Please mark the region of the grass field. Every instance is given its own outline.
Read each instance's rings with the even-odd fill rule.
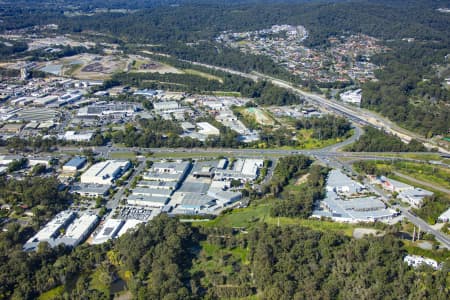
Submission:
[[[242,227],[249,228],[254,226],[261,222],[265,222],[265,218],[269,217],[271,205],[270,203],[264,203],[266,204],[253,205],[247,208],[239,209],[235,209],[232,211],[224,214],[211,221],[207,222],[199,222],[194,224],[201,226],[210,227],[224,226],[225,227]]]
[[[313,130],[311,129],[303,129],[298,131],[297,139],[298,139],[300,146],[296,148],[303,149],[315,149],[327,147],[343,141],[343,139],[338,138],[334,139],[320,140],[313,138],[312,137]]]
[[[311,219],[291,218],[281,217],[279,221],[280,226],[295,225],[301,226],[320,231],[324,232],[328,232],[330,231],[340,233],[350,237],[353,235],[353,232],[356,227],[362,227],[360,226],[354,225],[346,223],[340,223],[336,222],[319,220]],[[278,218],[269,217],[266,219],[266,223],[273,225],[278,225]]]
[[[250,107],[251,108],[242,108],[240,109],[240,113],[248,117],[255,122],[261,125],[267,126],[271,126],[275,125],[275,120],[264,110],[263,109]]]
[[[140,68],[143,64],[148,63],[148,61],[140,60],[141,59],[138,59],[134,60],[135,62],[133,65],[132,70],[140,70]]]
[[[63,71],[65,76],[71,76],[76,72],[82,67],[82,64],[72,64],[65,67]]]

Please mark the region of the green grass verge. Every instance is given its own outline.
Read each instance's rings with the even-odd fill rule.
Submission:
[[[132,152],[112,152],[108,155],[113,159],[134,159],[136,158],[136,154]]]
[[[65,290],[63,285],[60,285],[42,294],[38,297],[38,300],[45,300],[60,299],[62,296]]]
[[[443,161],[442,157],[440,155],[433,153],[428,153],[430,154],[424,153],[420,153],[422,154],[404,152],[400,153],[379,152],[366,152],[364,153],[369,153],[375,155],[373,156],[379,155],[385,157],[393,157],[409,159],[422,160],[426,161],[430,160]]]
[[[204,158],[208,159],[222,157],[232,157],[236,156],[241,157],[255,157],[255,155],[269,159],[277,158],[285,156],[280,154],[254,154],[250,153],[246,154],[236,154],[224,151],[225,152],[175,152],[153,153],[150,157],[157,158],[166,158],[179,159],[200,158]]]
[[[226,152],[222,153],[212,152],[214,153],[208,152],[168,152],[162,153],[154,153],[150,156],[156,158],[180,158],[178,159],[186,158],[184,159],[193,158],[217,158],[217,157],[229,155],[230,154],[224,153]]]
[[[408,162],[395,162],[393,167],[401,173],[406,174],[420,180],[438,185],[442,187],[450,189],[450,169],[433,165]]]
[[[205,78],[209,80],[215,80],[220,82],[223,83],[223,79],[217,76],[215,76],[211,74],[207,73],[192,69],[185,69],[183,70],[182,70],[185,74],[194,75]]]
[[[249,207],[240,209],[235,209],[224,214],[208,222],[202,222],[194,223],[195,225],[207,227],[242,227],[249,228],[254,226],[261,222],[265,222],[265,218],[269,217],[270,210],[271,204],[267,203],[265,204],[253,205]]]
[[[331,231],[340,233],[348,236],[352,236],[354,228],[362,226],[351,224],[320,220],[282,217],[279,218],[270,216],[270,210],[276,201],[287,201],[283,200],[272,199],[259,204],[249,206],[248,208],[236,209],[219,216],[215,219],[207,222],[193,222],[193,226],[216,227],[243,227],[247,229],[265,223],[272,225],[289,226],[303,226],[308,228],[325,232]]]
[[[241,97],[241,93],[240,92],[236,92],[220,91],[213,91],[212,94],[218,96],[222,96],[227,97],[225,96],[234,97]]]
[[[320,231],[325,232],[330,232],[330,231],[346,235],[352,238],[353,232],[356,227],[361,228],[360,224],[358,226],[346,223],[341,223],[329,221],[310,219],[292,218],[280,217],[279,222],[280,226],[294,225],[306,227],[311,229]],[[266,219],[266,223],[273,225],[278,225],[278,218],[269,217]]]

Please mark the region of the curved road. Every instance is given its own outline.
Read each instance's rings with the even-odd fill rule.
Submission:
[[[360,138],[364,131],[357,125],[355,125],[353,129],[354,129],[354,132],[352,136],[345,140],[339,143],[320,149],[321,150],[325,152],[334,152],[339,151],[343,148],[355,142]]]

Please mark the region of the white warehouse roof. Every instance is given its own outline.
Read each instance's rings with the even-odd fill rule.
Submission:
[[[56,238],[60,234],[59,230],[64,227],[72,221],[76,217],[75,213],[70,211],[63,211],[58,214],[48,223],[37,233],[27,242],[40,241],[47,241]]]
[[[113,183],[113,181],[129,168],[131,162],[127,161],[111,160],[100,162],[91,166],[85,173],[81,175],[80,181],[83,183],[93,183],[109,185]]]
[[[264,162],[262,159],[245,159],[245,161],[243,165],[242,170],[241,172],[245,175],[257,176],[258,169],[262,167]]]
[[[97,215],[85,214],[78,218],[73,221],[68,227],[65,232],[64,236],[56,240],[56,243],[62,243],[71,246],[76,246],[86,239],[96,225],[99,219]]]
[[[439,216],[438,220],[442,222],[449,222],[450,220],[450,208],[448,209],[443,213]]]
[[[94,223],[98,221],[98,217],[97,215],[93,215],[85,214],[80,217],[70,224],[65,233],[65,237],[69,238],[78,239],[83,236]]]
[[[220,133],[219,129],[207,122],[201,122],[197,123],[197,125],[200,129],[198,132],[205,135],[219,135]]]
[[[124,221],[119,219],[108,219],[104,224],[101,230],[94,238],[92,243],[95,244],[100,244],[105,242],[109,240],[110,239],[115,238],[122,227],[124,223]]]

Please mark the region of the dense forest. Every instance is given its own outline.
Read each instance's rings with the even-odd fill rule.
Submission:
[[[404,127],[418,132],[425,136],[430,137],[437,134],[445,134],[449,131],[450,117],[450,90],[446,89],[442,84],[445,75],[445,71],[441,75],[440,68],[448,65],[449,41],[429,43],[418,42],[408,43],[394,43],[392,47],[398,50],[379,55],[373,58],[375,62],[386,67],[376,73],[378,81],[365,84],[363,88],[362,106],[378,111],[392,120]]]
[[[348,151],[357,152],[426,152],[428,151],[423,144],[418,141],[413,139],[407,144],[405,143],[398,137],[374,128],[367,126],[364,129],[364,133],[356,142],[346,148]]]
[[[300,155],[280,158],[277,163],[270,182],[263,186],[262,195],[273,195],[278,199],[276,204],[271,208],[271,216],[296,217],[308,218],[311,214],[313,209],[313,205],[316,200],[323,198],[326,179],[328,173],[328,169],[319,165],[312,165],[312,161],[308,156]],[[303,191],[300,193],[296,190],[285,189],[286,186],[292,183],[291,180],[300,178],[306,178],[299,187]]]
[[[0,195],[1,203],[10,205],[18,214],[23,213],[24,209],[28,208],[32,210],[36,227],[37,228],[51,216],[68,207],[68,206],[72,200],[72,195],[65,190],[60,190],[60,183],[56,178],[27,177],[22,180],[9,179],[5,176],[0,176]]]
[[[124,281],[128,289],[136,299],[211,299],[238,298],[255,295],[263,299],[400,299],[448,299],[449,289],[447,283],[448,265],[438,272],[426,267],[415,270],[403,263],[403,257],[406,253],[401,242],[390,233],[382,237],[370,237],[357,240],[332,232],[321,232],[299,227],[273,227],[262,224],[244,233],[228,228],[197,228],[162,215],[113,242],[109,242],[100,246],[81,246],[71,251],[62,247],[50,249],[43,243],[37,252],[23,253],[20,246],[25,234],[15,224],[9,226],[7,232],[0,232],[0,294],[2,298],[33,299],[50,290],[61,299],[111,299],[109,287],[118,281]]]
[[[55,23],[59,25],[62,32],[79,32],[85,30],[93,30],[108,33],[128,41],[158,43],[172,41],[195,42],[204,39],[209,39],[219,32],[229,30],[239,31],[254,30],[281,23],[306,26],[311,32],[308,43],[312,45],[326,42],[327,37],[344,32],[363,32],[385,39],[393,39],[411,36],[424,40],[446,39],[442,34],[448,27],[449,21],[448,17],[435,11],[439,5],[445,5],[445,1],[410,0],[406,2],[401,0],[387,1],[383,0],[373,1],[311,1],[307,3],[303,1],[233,1],[186,1],[181,5],[171,6],[163,5],[150,9],[143,9],[133,13],[96,13],[94,17],[88,15],[64,16],[63,11],[42,4],[35,6],[4,5],[5,20],[1,25],[0,29],[22,28],[29,25]],[[24,19],[24,14],[30,18]]]

